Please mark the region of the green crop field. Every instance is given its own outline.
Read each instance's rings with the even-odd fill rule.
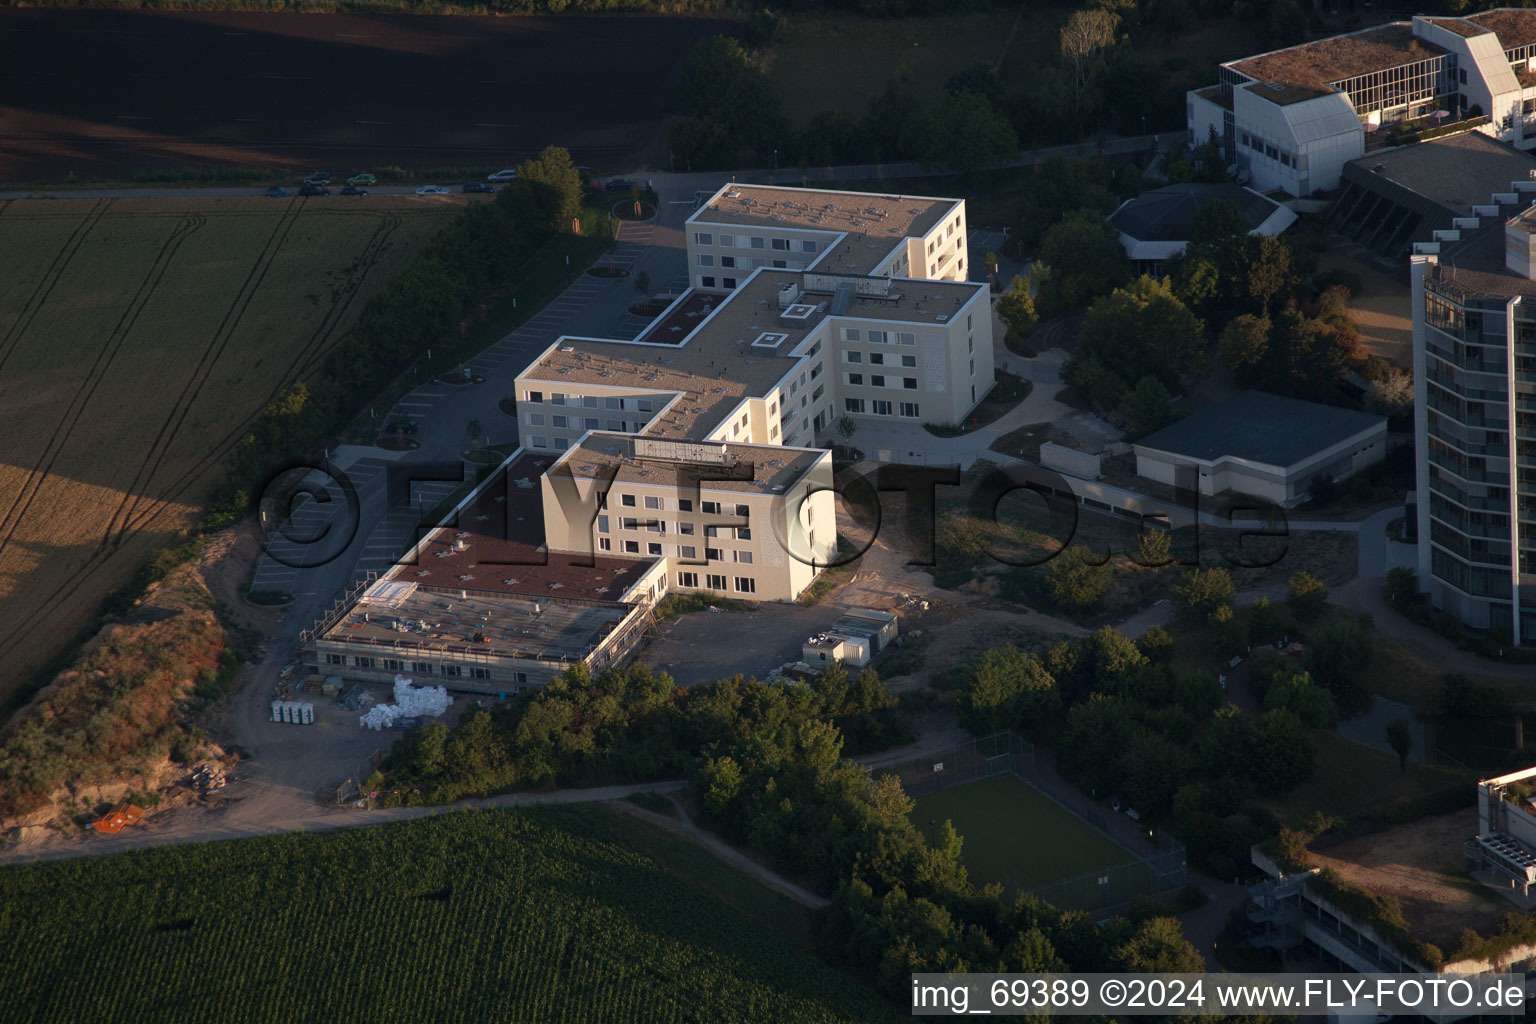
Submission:
[[[761,920],[803,917],[807,912],[738,875],[729,906],[718,897],[720,871],[707,853],[612,811],[569,807],[452,813],[387,826],[276,836],[0,869],[0,931],[6,938],[0,997],[6,1019],[107,1024],[320,1022],[697,1021],[896,1021],[897,1013],[856,980],[834,971]]]
[[[102,598],[124,584],[148,553],[170,540],[195,516],[230,447],[275,393],[312,370],[369,299],[404,269],[419,248],[459,210],[459,202],[373,195],[360,199],[175,198],[20,200],[0,205],[0,487],[0,698],[86,626]]]
[[[1134,861],[1132,854],[1013,775],[1004,775],[921,794],[910,817],[926,835],[935,824],[949,819],[963,839],[962,860],[977,883],[999,882],[1011,889],[1033,889]],[[1111,871],[1109,885],[1099,886],[1096,875],[1084,893],[1064,891],[1041,894],[1066,908],[1087,908],[1117,903],[1152,890],[1153,872],[1137,863],[1132,869]]]

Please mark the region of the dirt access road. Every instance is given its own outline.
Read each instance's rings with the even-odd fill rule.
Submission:
[[[237,166],[287,171],[323,168],[334,174],[388,165],[408,167],[513,164],[551,143],[565,145],[580,162],[603,168],[623,167],[655,138],[670,108],[669,71],[696,41],[733,28],[727,21],[679,18],[575,18],[83,10],[2,8],[0,20],[0,180],[106,178],[154,168]]]

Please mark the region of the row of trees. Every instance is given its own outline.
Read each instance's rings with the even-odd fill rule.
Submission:
[[[469,205],[426,245],[391,287],[369,300],[351,330],[337,343],[314,378],[294,382],[265,409],[233,452],[230,474],[213,492],[207,525],[216,529],[242,518],[270,476],[285,464],[315,449],[372,395],[405,370],[432,341],[453,327],[464,312],[561,231],[568,231],[583,203],[582,183],[566,149],[551,147],[519,166],[519,177],[501,189],[493,202]]]
[[[840,111],[824,111],[813,116],[803,130],[792,130],[780,98],[759,63],[734,37],[717,36],[699,43],[682,62],[674,80],[673,94],[678,113],[668,123],[668,141],[677,170],[723,169],[750,163],[783,167],[912,160],[968,172],[1017,155],[1020,143],[1010,120],[994,106],[990,94],[996,91],[996,74],[985,66],[953,77],[935,97],[919,100],[907,79],[892,79],[860,119]]]
[[[892,79],[859,118],[833,109],[816,113],[799,132],[791,130],[778,97],[753,53],[770,47],[778,24],[774,15],[758,10],[744,26],[745,47],[734,38],[718,37],[699,44],[683,62],[673,84],[678,113],[669,126],[669,139],[678,169],[724,168],[751,161],[765,167],[776,156],[779,167],[915,160],[968,172],[1018,154],[1019,149],[1064,143],[1107,132],[1138,134],[1183,123],[1183,82],[1176,76],[1182,65],[1170,67],[1147,56],[1136,44],[1152,32],[1170,33],[1193,22],[1193,5],[1186,0],[1139,6],[1126,0],[1097,0],[1069,13],[1056,35],[1057,60],[1022,69],[1018,86],[1008,91],[992,64],[978,64],[951,77],[936,96],[918,97],[906,77]],[[848,5],[866,14],[898,16],[937,8],[936,0],[849,0]],[[1041,12],[1026,12],[1022,32]]]
[[[694,769],[696,753],[723,736],[747,737],[788,724],[822,723],[836,727],[857,751],[883,749],[912,739],[910,727],[873,669],[852,677],[837,663],[807,685],[772,686],[741,677],[685,689],[667,675],[638,664],[593,676],[582,666],[574,666],[546,688],[465,716],[452,730],[439,721],[412,731],[394,747],[385,767],[392,802],[447,802],[464,796],[520,788],[582,785],[682,777]]]
[[[875,779],[844,754],[849,746],[872,748],[909,739],[891,698],[870,670],[853,677],[835,665],[812,683],[769,686],[740,677],[686,690],[641,665],[592,677],[576,668],[545,690],[466,717],[452,730],[432,724],[409,732],[386,761],[386,777],[369,781],[397,799],[438,799],[511,786],[684,775],[708,825],[831,896],[832,906],[822,919],[818,945],[829,959],[874,981],[889,998],[903,998],[914,971],[1200,971],[1203,961],[1171,918],[1115,919],[1098,925],[1082,912],[1063,912],[1029,897],[1007,898],[999,886],[975,887],[960,860],[963,841],[948,824],[930,843],[910,820],[913,804],[893,775]]]

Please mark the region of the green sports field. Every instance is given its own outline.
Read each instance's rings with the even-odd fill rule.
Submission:
[[[1032,890],[1065,880],[1089,876],[1082,885],[1059,887],[1040,894],[1059,906],[1084,909],[1118,903],[1154,889],[1154,872],[1144,864],[1134,863],[1133,855],[1017,777],[1010,774],[955,786],[918,796],[911,817],[927,835],[933,822],[951,821],[964,840],[962,860],[977,883],[999,882],[1011,889]],[[1108,876],[1107,885],[1098,881]]]

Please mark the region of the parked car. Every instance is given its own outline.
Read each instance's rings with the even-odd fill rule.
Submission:
[[[637,182],[631,179],[623,178],[611,178],[603,186],[606,191],[628,191],[633,187],[637,186]]]
[[[386,435],[402,434],[413,435],[419,431],[419,422],[413,418],[405,417],[389,421],[385,424],[382,433]]]
[[[313,185],[324,185],[329,184],[331,177],[328,172],[315,172],[304,179],[304,184]]]
[[[269,197],[280,198],[289,197],[291,194],[289,190],[280,186],[271,186],[265,190],[265,196]]]
[[[489,175],[487,179],[490,182],[505,182],[515,180],[518,173],[516,169],[503,169]]]
[[[360,186],[369,186],[377,184],[376,176],[368,172],[363,172],[353,176],[347,180],[347,185]]]
[[[326,196],[330,194],[329,190],[321,185],[307,183],[299,189],[299,196]]]
[[[481,182],[471,182],[463,185],[461,189],[461,193],[495,193],[496,189],[493,185]]]
[[[340,194],[346,196],[365,196],[369,194],[366,189],[351,184],[347,184],[340,190]]]
[[[450,194],[448,190],[440,186],[428,184],[420,187],[416,190],[416,195],[420,196],[427,195],[446,195]]]

